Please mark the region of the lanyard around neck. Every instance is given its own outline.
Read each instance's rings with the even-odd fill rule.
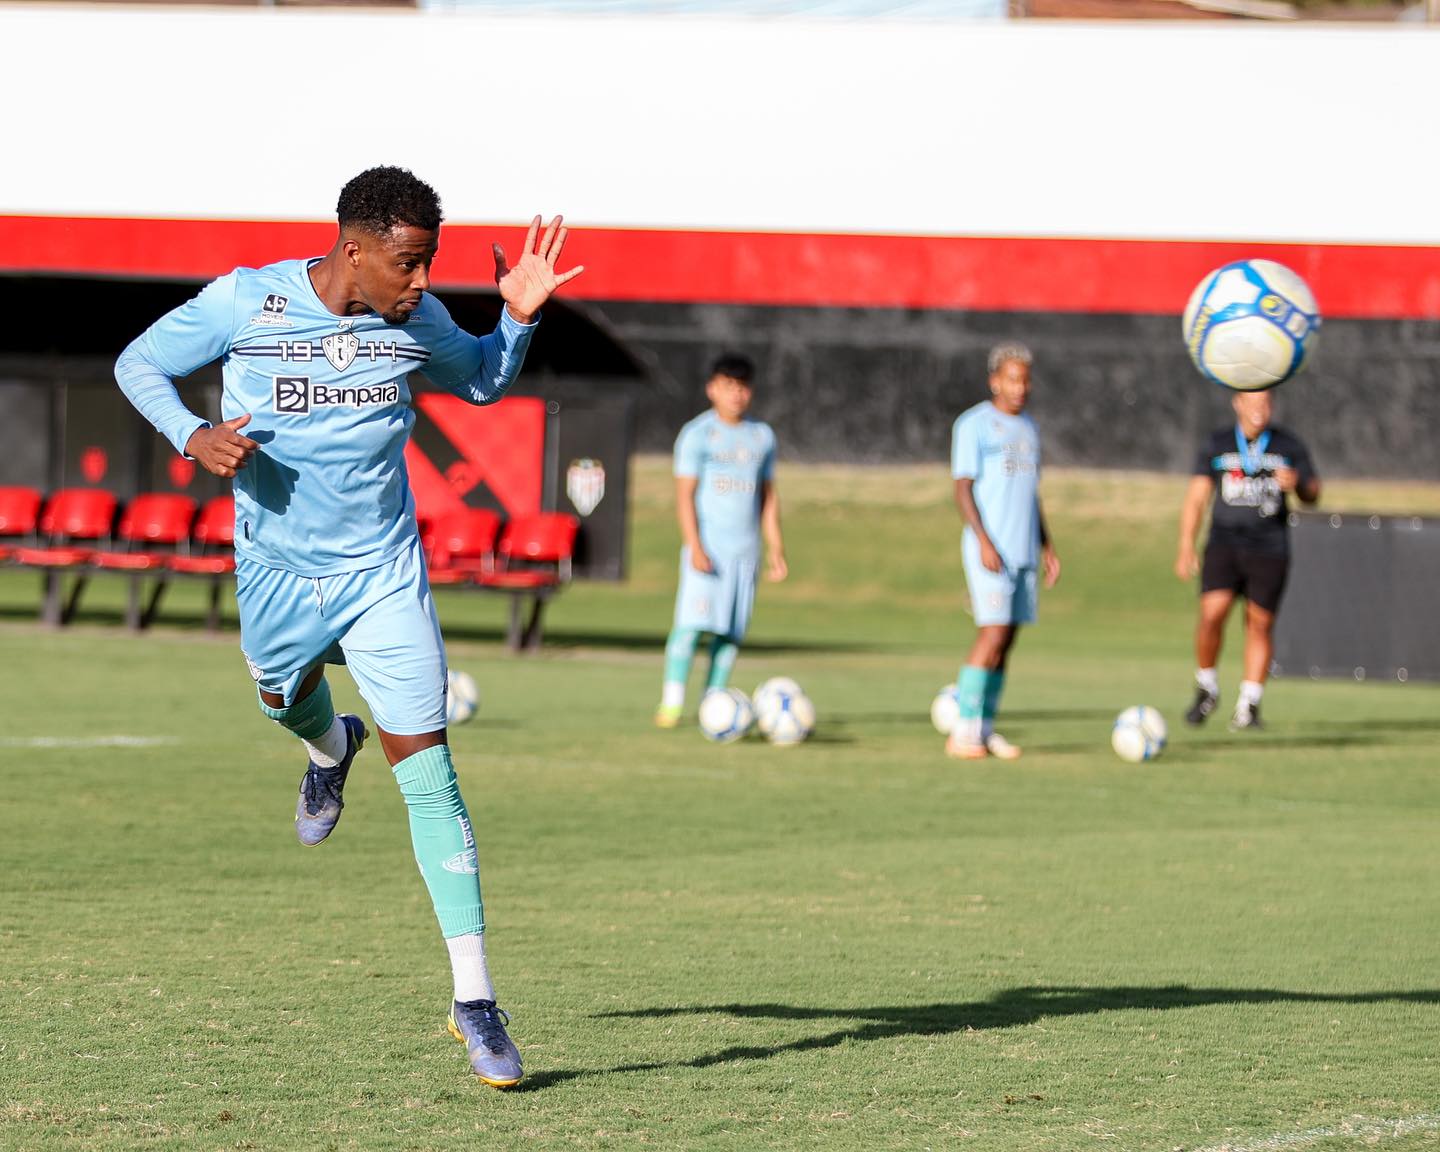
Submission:
[[[1247,475],[1254,475],[1259,472],[1263,464],[1264,453],[1270,441],[1271,433],[1268,428],[1261,432],[1253,442],[1248,442],[1238,421],[1235,430],[1237,447],[1239,451],[1243,469]]]

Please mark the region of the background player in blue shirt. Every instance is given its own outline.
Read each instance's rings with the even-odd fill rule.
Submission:
[[[978,759],[988,755],[1016,759],[1021,751],[993,730],[1004,682],[1007,660],[1020,626],[1037,619],[1037,566],[1042,566],[1046,587],[1055,585],[1061,564],[1049,537],[1039,498],[1040,442],[1034,422],[1025,412],[1031,390],[1031,353],[1023,344],[1009,343],[992,348],[988,360],[991,399],[967,410],[953,424],[952,465],[956,503],[965,521],[961,553],[978,634],[956,681],[960,718],[947,739],[946,753],[960,759]]]
[[[296,808],[297,835],[308,846],[324,841],[340,817],[347,771],[369,734],[359,717],[334,714],[325,663],[347,663],[369,708],[408,808],[414,850],[451,956],[455,990],[449,1028],[463,1042],[478,1077],[502,1088],[521,1079],[521,1059],[505,1030],[487,967],[475,834],[455,776],[445,726],[446,658],[428,581],[403,454],[414,418],[407,378],[412,370],[476,405],[498,401],[518,374],[541,306],[558,287],[584,270],[555,271],[567,234],[558,216],[541,233],[539,216],[532,221],[520,261],[511,268],[499,244],[492,246],[503,313],[494,333],[478,338],[461,331],[428,289],[443,214],[435,190],[402,168],[380,167],[359,174],[339,194],[337,241],[324,257],[233,270],[133,340],[116,363],[117,381],[134,404],[177,449],[217,475],[235,480],[237,591],[243,653],[258,687],[260,709],[304,741],[310,755]],[[213,426],[184,407],[172,382],[217,359],[223,364],[222,422]]]
[[[1289,568],[1288,497],[1292,492],[1305,504],[1317,503],[1322,488],[1307,447],[1287,429],[1272,424],[1273,401],[1270,391],[1236,394],[1232,400],[1237,422],[1213,431],[1200,450],[1181,513],[1175,573],[1185,581],[1200,573],[1200,609],[1195,634],[1196,694],[1185,720],[1198,726],[1217,708],[1219,699],[1218,663],[1226,620],[1237,595],[1246,598],[1243,676],[1230,725],[1232,730],[1261,728],[1260,705],[1273,657],[1273,631]],[[1211,505],[1211,525],[1202,568],[1197,560],[1195,541],[1207,503]]]
[[[751,616],[764,538],[770,580],[782,581],[788,573],[780,524],[779,501],[774,479],[775,437],[769,425],[746,416],[752,399],[753,364],[745,357],[727,353],[715,360],[705,389],[712,408],[686,424],[677,437],[674,454],[677,512],[683,542],[673,626],[667,641],[662,698],[654,720],[659,727],[674,728],[681,717],[689,672],[700,632],[712,634],[707,692],[726,685]]]

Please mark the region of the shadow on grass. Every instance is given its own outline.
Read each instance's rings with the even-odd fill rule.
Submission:
[[[863,1008],[823,1008],[761,1003],[649,1008],[596,1014],[595,1019],[665,1019],[685,1016],[720,1015],[744,1020],[847,1021],[841,1027],[830,1027],[800,1039],[776,1045],[737,1045],[682,1061],[627,1064],[609,1068],[561,1070],[536,1073],[519,1086],[532,1091],[588,1076],[707,1067],[731,1062],[768,1059],[788,1053],[828,1049],[850,1042],[884,1041],[907,1036],[941,1036],[956,1033],[1020,1027],[1044,1020],[1114,1011],[1139,1010],[1160,1011],[1231,1004],[1327,1004],[1360,1005],[1388,1003],[1440,1005],[1440,989],[1350,993],[1312,993],[1277,989],[1207,988],[1173,985],[1153,987],[1128,986],[1087,988],[1058,986],[1025,987],[1005,990],[984,1001]]]

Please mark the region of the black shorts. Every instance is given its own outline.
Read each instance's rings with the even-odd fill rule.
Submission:
[[[1273,614],[1277,612],[1282,598],[1288,573],[1289,553],[1275,553],[1241,549],[1222,542],[1213,542],[1206,548],[1201,575],[1201,594],[1224,590],[1243,596],[1258,608]]]

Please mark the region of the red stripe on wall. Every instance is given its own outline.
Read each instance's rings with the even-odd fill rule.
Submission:
[[[1440,319],[1440,247],[1127,240],[1036,239],[602,229],[576,229],[571,234],[560,267],[584,263],[586,272],[563,291],[584,299],[806,306],[1167,314],[1180,312],[1192,287],[1207,271],[1229,260],[1259,256],[1288,264],[1309,281],[1326,316]],[[0,272],[207,280],[231,268],[327,251],[336,232],[330,223],[74,218],[0,216]],[[435,270],[437,287],[473,287],[493,284],[492,240],[500,240],[513,261],[523,244],[523,230],[498,226],[446,225]]]

